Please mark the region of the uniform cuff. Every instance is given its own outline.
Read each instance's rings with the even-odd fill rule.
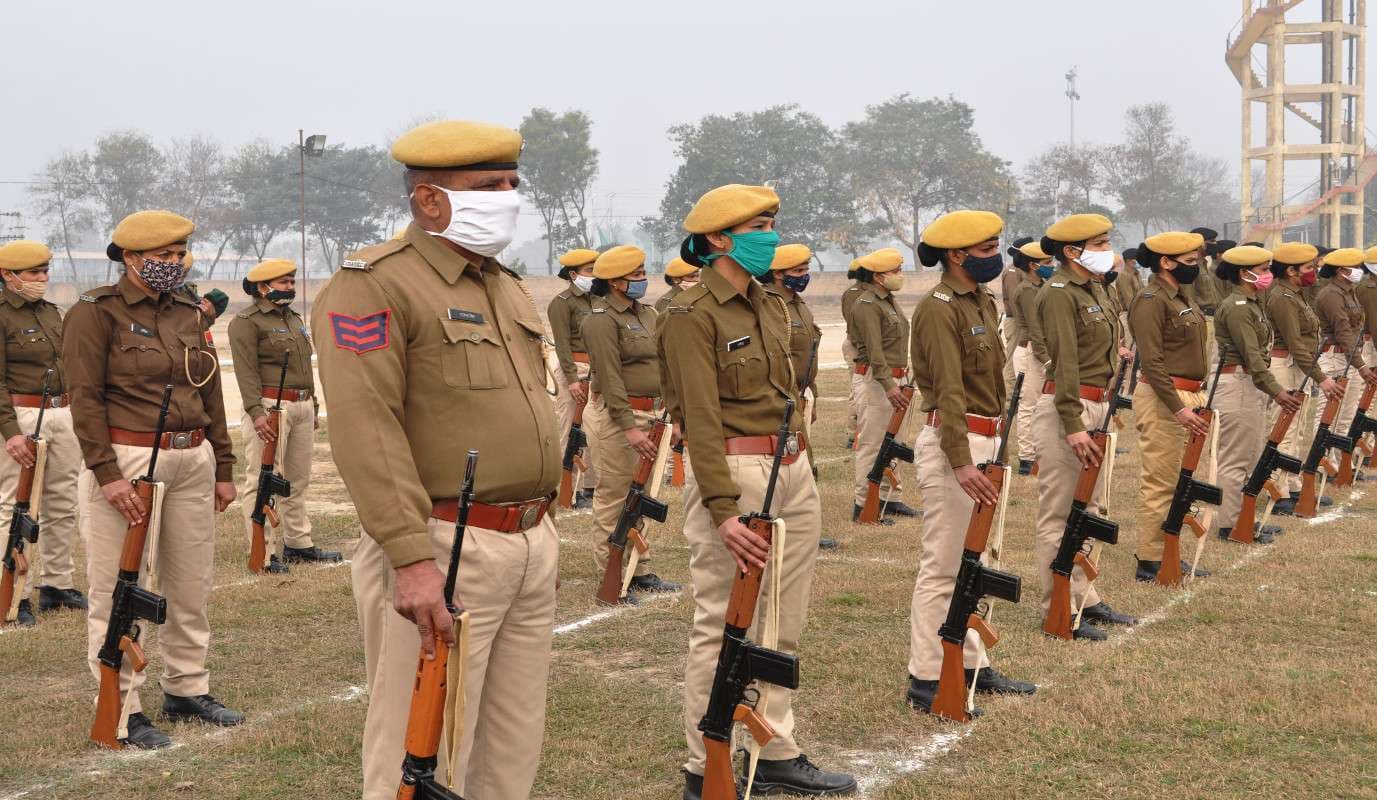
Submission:
[[[624,432],[638,427],[637,421],[634,412],[628,410],[624,411],[619,411],[611,414],[612,421]]]
[[[0,432],[6,440],[19,435],[23,435],[23,431],[19,427],[17,421],[8,421],[0,425]]]
[[[972,457],[968,446],[963,445],[946,452],[947,458],[952,471],[965,466],[973,465],[974,461]]]
[[[572,370],[564,370],[564,374],[566,381],[566,383],[571,384],[575,383],[579,381],[578,373],[576,369]]]
[[[245,410],[248,415],[254,420],[264,417],[267,413],[261,404],[248,407]]]
[[[233,481],[233,461],[227,463],[217,464],[216,469],[216,474],[215,481],[221,483]]]
[[[92,470],[95,477],[100,486],[104,486],[121,479],[125,477],[121,471],[117,462],[113,461],[95,466]]]
[[[897,383],[892,376],[885,376],[881,377],[877,377],[877,380],[886,392],[887,392],[897,387]]]
[[[741,516],[741,511],[736,501],[730,498],[718,498],[705,504],[713,520],[715,527],[719,527],[728,520]]]
[[[1065,435],[1069,436],[1078,433],[1084,432],[1085,428],[1082,420],[1079,415],[1067,416],[1069,415],[1061,415],[1061,420]]]
[[[418,532],[408,533],[379,542],[392,567],[395,569],[426,560],[433,560],[435,556],[429,532],[423,530]]]

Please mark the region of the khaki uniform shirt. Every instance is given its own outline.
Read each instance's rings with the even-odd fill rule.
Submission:
[[[1003,311],[1006,317],[1014,318],[1017,314],[1016,297],[1021,286],[1027,282],[1026,273],[1015,266],[1008,266],[1001,275],[1001,296]]]
[[[743,294],[713,269],[704,269],[700,284],[685,291],[669,307],[661,323],[658,345],[671,417],[681,423],[704,506],[717,526],[743,512],[738,503],[740,495],[724,454],[725,438],[776,434],[782,422],[786,399],[796,402],[789,429],[797,432],[802,426],[799,395],[789,357],[789,333],[786,327],[784,303],[751,280]]]
[[[1201,266],[1200,274],[1194,283],[1190,284],[1191,292],[1197,304],[1206,316],[1214,316],[1218,306],[1229,292],[1229,287],[1215,275],[1214,270],[1215,259],[1207,259]]]
[[[1353,371],[1365,365],[1361,352],[1362,334],[1364,327],[1364,309],[1355,292],[1356,286],[1338,278],[1330,281],[1319,293],[1316,299],[1316,310],[1321,323],[1322,333],[1326,340],[1341,347],[1351,361]]]
[[[663,314],[665,310],[683,290],[683,289],[678,283],[668,288],[668,290],[654,303],[654,309],[657,314]]]
[[[473,263],[413,223],[402,238],[367,248],[350,257],[319,293],[312,321],[320,372],[329,410],[332,454],[366,532],[382,546],[394,568],[434,558],[427,527],[433,500],[457,497],[463,478],[467,449],[480,452],[474,499],[491,505],[551,496],[560,477],[560,431],[547,385],[542,348],[543,325],[519,278],[488,257]]]
[[[877,284],[865,283],[851,310],[851,316],[848,326],[848,337],[859,353],[857,363],[869,364],[869,377],[879,382],[887,392],[898,384],[891,373],[893,369],[907,368],[907,344],[909,336],[909,322],[903,315],[892,293]]]
[[[1317,383],[1321,383],[1327,378],[1318,365],[1317,356],[1321,340],[1320,320],[1302,294],[1288,285],[1276,284],[1267,292],[1266,315],[1276,336],[1275,346],[1287,350],[1299,370]]]
[[[1357,286],[1356,295],[1363,307],[1365,320],[1364,333],[1367,338],[1372,338],[1373,334],[1377,332],[1377,278],[1368,272],[1364,277],[1361,283]]]
[[[216,455],[216,482],[231,482],[234,459],[226,426],[217,353],[206,336],[207,327],[197,303],[181,293],[164,293],[152,298],[125,276],[115,285],[89,290],[67,314],[62,354],[67,373],[73,422],[85,462],[101,486],[126,477],[121,474],[110,439],[110,427],[150,433],[156,430],[165,384],[173,384],[165,431],[189,431],[203,427]]]
[[[855,281],[844,291],[840,301],[841,311],[848,334],[852,327],[851,312],[857,300],[863,296],[866,284],[859,281]],[[858,360],[854,363],[862,363]]]
[[[1011,319],[1014,326],[1014,345],[1025,345],[1030,347],[1040,362],[1046,363],[1046,351],[1041,340],[1042,334],[1037,328],[1036,313],[1036,299],[1039,289],[1043,284],[1042,279],[1029,273],[1025,273],[1014,291],[1013,313]]]
[[[551,300],[547,308],[547,315],[550,325],[556,354],[567,383],[578,382],[578,373],[573,357],[573,352],[586,353],[586,347],[582,337],[582,324],[592,309],[592,297],[572,283],[569,287]]]
[[[1099,280],[1077,274],[1063,264],[1037,294],[1037,315],[1050,362],[1046,375],[1057,385],[1054,402],[1066,435],[1084,431],[1079,386],[1107,388],[1117,366],[1118,346],[1121,338],[1119,317],[1110,306],[1106,290]],[[1032,391],[1040,392],[1042,387],[1035,387]]]
[[[51,397],[56,397],[67,391],[61,355],[63,329],[62,314],[57,306],[45,300],[30,303],[6,288],[0,296],[0,332],[4,337],[4,348],[0,350],[0,377],[4,382],[0,389],[0,433],[6,439],[33,432],[19,429],[16,412],[10,397],[11,393],[41,395],[48,369],[54,370],[48,384]]]
[[[638,426],[635,414],[628,401],[629,396],[660,397],[660,380],[655,339],[657,315],[649,306],[610,295],[594,298],[592,313],[585,318],[582,334],[590,357],[592,391],[600,394],[611,419],[624,431]]]
[[[816,382],[818,371],[816,353],[820,344],[821,332],[815,321],[811,310],[798,293],[782,288],[777,283],[764,285],[765,291],[784,300],[789,314],[790,334],[790,355],[796,382],[800,390],[812,389],[814,398],[818,396]]]
[[[1177,288],[1169,286],[1155,273],[1147,286],[1133,301],[1129,314],[1129,324],[1138,347],[1141,375],[1151,386],[1161,402],[1174,414],[1183,407],[1172,381],[1172,377],[1203,381],[1208,367],[1205,317]]]
[[[1270,371],[1271,330],[1261,306],[1255,297],[1246,296],[1240,289],[1236,290],[1221,302],[1216,311],[1214,331],[1223,365],[1241,365],[1248,373],[1254,385],[1260,390],[1273,397],[1282,392],[1282,387]]]
[[[286,389],[313,390],[312,347],[309,332],[301,315],[288,307],[280,306],[260,297],[253,305],[238,314],[229,322],[228,331],[236,377],[245,411],[255,420],[267,414],[261,404],[264,387],[277,388],[282,377],[281,372],[284,357],[290,354],[285,384]]]
[[[919,302],[914,313],[911,347],[915,383],[922,394],[922,412],[940,411],[940,445],[953,469],[973,464],[967,437],[966,413],[995,418],[1002,415],[1006,398],[1003,376],[1004,348],[998,332],[999,313],[992,293],[982,285],[974,289],[958,289],[944,276],[943,280]]]

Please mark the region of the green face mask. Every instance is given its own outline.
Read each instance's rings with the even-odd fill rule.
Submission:
[[[740,234],[726,233],[733,243],[733,248],[729,253],[712,255],[705,258],[709,262],[723,255],[729,256],[753,276],[760,277],[769,271],[780,240],[779,234],[772,231],[757,231]]]

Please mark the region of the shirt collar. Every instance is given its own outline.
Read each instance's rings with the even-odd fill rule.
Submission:
[[[947,281],[945,273],[943,277],[939,283],[939,287],[944,287],[955,295],[963,295],[972,294],[976,291],[971,288],[962,287],[957,285],[955,281]]]
[[[1089,275],[1079,275],[1066,264],[1062,264],[1057,270],[1053,277],[1054,281],[1063,279],[1068,282],[1073,283],[1079,286],[1084,286],[1090,282]]]
[[[581,297],[586,294],[584,290],[577,285],[571,280],[569,283],[569,290],[574,297]]]
[[[151,296],[132,282],[127,273],[122,275],[117,284],[117,288],[124,301],[129,305],[136,305],[143,301],[156,302],[156,296]]]
[[[3,297],[10,305],[17,309],[22,308],[28,301],[6,287],[3,291]]]
[[[1160,291],[1170,298],[1175,298],[1180,292],[1180,287],[1169,285],[1164,281],[1161,280],[1158,274],[1154,273],[1149,281],[1149,286]]]
[[[282,308],[273,303],[260,295],[255,304],[256,308],[260,311],[266,314],[271,314]]]
[[[720,304],[725,304],[734,297],[741,296],[749,302],[750,288],[749,284],[746,292],[740,292],[724,277],[714,269],[708,268],[703,270],[701,282]]]
[[[632,305],[632,301],[618,296],[609,291],[609,293],[601,298],[604,303],[611,308],[619,312],[625,312],[630,309]]]
[[[496,261],[486,257],[479,262],[473,262],[447,246],[437,241],[438,237],[425,230],[413,221],[407,228],[406,239],[432,268],[449,284],[455,284],[465,271],[470,269],[495,273],[500,269]]]

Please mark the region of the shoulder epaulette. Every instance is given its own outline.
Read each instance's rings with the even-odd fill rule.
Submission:
[[[932,297],[946,303],[950,303],[952,299],[951,296],[943,292],[934,290],[931,294]]]
[[[98,298],[90,294],[82,294],[79,296],[79,300],[84,302],[95,303]]]
[[[666,307],[666,312],[671,313],[687,313],[693,310],[692,306],[678,305],[671,305]]]
[[[862,299],[857,301],[858,303],[867,304],[873,304],[874,301],[870,299]]]
[[[102,298],[112,296],[117,293],[117,288],[111,284],[106,286],[96,287],[79,296],[79,301],[94,303]]]
[[[346,269],[367,271],[372,269],[379,261],[410,246],[409,242],[405,239],[396,239],[366,247],[354,253],[342,262],[341,268]]]
[[[1144,291],[1140,293],[1141,297],[1147,298],[1151,298],[1155,297],[1155,293],[1151,291]]]
[[[1048,285],[1053,288],[1064,288],[1067,284],[1064,282],[1052,282]]]
[[[253,306],[236,314],[236,317],[242,319],[249,319],[256,310]]]
[[[507,266],[499,265],[502,271],[519,281],[524,281],[524,277],[519,273]]]
[[[591,313],[596,314],[604,313],[607,311],[606,307],[596,307],[591,309]]]
[[[1247,300],[1237,300],[1236,302],[1235,300],[1235,305],[1241,306],[1243,305],[1247,305]]]

